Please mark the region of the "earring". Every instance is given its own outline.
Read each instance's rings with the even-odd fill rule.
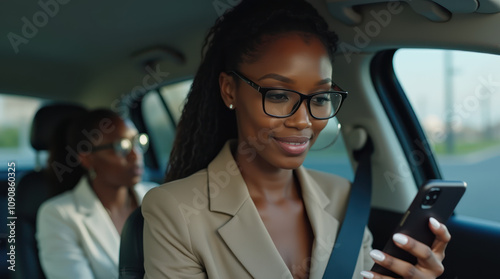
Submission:
[[[90,180],[93,181],[96,177],[96,173],[94,169],[93,168],[89,168],[88,171],[88,175]]]
[[[230,110],[233,110],[234,109],[234,105],[232,104],[230,104],[229,107]]]

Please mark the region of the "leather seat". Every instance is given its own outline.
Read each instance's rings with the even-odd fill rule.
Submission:
[[[141,212],[141,207],[138,207],[128,218],[122,230],[120,246],[119,263],[119,279],[143,279],[145,271],[144,269],[143,240],[143,233],[144,219]]]
[[[45,278],[40,265],[38,257],[38,250],[35,236],[36,232],[36,217],[38,209],[43,202],[52,196],[54,192],[46,171],[47,170],[43,169],[38,171],[32,170],[22,177],[17,186],[16,193],[17,210],[16,239],[16,272],[12,273],[13,278],[20,278],[41,279]],[[31,146],[38,152],[44,150],[49,150],[51,142],[53,136],[65,137],[65,135],[54,135],[65,120],[70,119],[86,111],[82,106],[70,104],[51,104],[43,107],[38,110],[34,117],[31,130]]]

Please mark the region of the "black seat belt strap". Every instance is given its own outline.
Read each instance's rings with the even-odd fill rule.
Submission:
[[[373,146],[371,141],[368,137],[365,144],[361,150],[355,152],[354,157],[358,160],[358,165],[353,183],[351,187],[350,195],[345,216],[324,274],[323,279],[348,279],[352,278],[363,239],[365,228],[367,224],[370,211],[371,195],[372,188],[371,155],[373,151]]]

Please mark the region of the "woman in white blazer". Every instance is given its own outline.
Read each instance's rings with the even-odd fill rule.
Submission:
[[[332,81],[336,79],[332,64],[338,38],[325,21],[311,5],[303,0],[243,0],[235,7],[218,19],[206,38],[203,60],[195,77],[177,129],[176,139],[170,158],[167,180],[172,182],[163,185],[146,195],[142,209],[145,220],[144,237],[145,278],[221,279],[248,278],[275,279],[322,278],[337,232],[342,220],[350,185],[346,180],[327,174],[304,170],[301,166],[307,153],[330,118],[338,112],[347,94]],[[431,229],[436,235],[436,242],[429,247],[408,237],[399,235],[397,245],[418,257],[418,263],[413,265],[377,251],[370,251],[371,235],[367,232],[357,260],[357,272],[352,278],[387,278],[368,271],[374,261],[407,278],[435,278],[441,274],[445,247],[449,240],[449,233],[442,224]],[[234,143],[226,143],[233,138]]]
[[[37,218],[37,237],[40,261],[47,279],[83,279],[100,278],[107,279],[118,278],[118,260],[121,229],[130,213],[140,205],[146,192],[155,185],[151,183],[141,183],[143,168],[142,154],[148,147],[148,137],[144,134],[139,134],[131,122],[125,120],[110,110],[100,109],[89,112],[80,118],[71,126],[69,134],[69,144],[65,148],[69,151],[65,162],[58,162],[68,167],[77,168],[82,167],[87,171],[74,189],[46,201],[40,208]]]

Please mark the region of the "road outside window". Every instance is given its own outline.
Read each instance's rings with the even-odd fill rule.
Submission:
[[[396,51],[394,59],[395,72],[432,146],[444,179],[463,180],[469,184],[466,192],[455,213],[500,222],[500,204],[497,200],[500,196],[500,173],[498,169],[500,165],[500,110],[496,109],[500,106],[500,73],[498,69],[500,62],[500,56],[480,53],[444,50],[405,49]]]

